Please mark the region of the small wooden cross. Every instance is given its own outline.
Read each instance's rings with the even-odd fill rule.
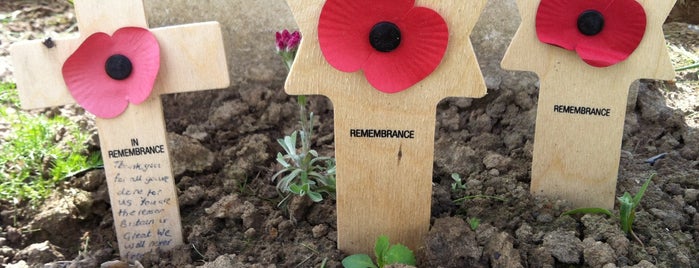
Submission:
[[[449,42],[442,62],[431,75],[404,91],[392,94],[383,93],[372,87],[361,72],[347,73],[336,70],[325,60],[321,52],[318,36],[319,17],[325,0],[286,0],[298,24],[303,37],[298,54],[285,85],[286,92],[293,95],[307,94],[324,95],[330,98],[335,110],[335,146],[336,150],[338,247],[347,253],[372,252],[375,239],[381,235],[388,235],[392,241],[403,243],[413,249],[422,247],[422,240],[429,228],[430,215],[436,110],[438,102],[447,97],[481,97],[485,95],[486,89],[470,40],[469,36],[487,0],[460,1],[417,0],[414,6],[431,8],[443,17],[449,27]],[[409,138],[368,138],[356,133],[368,130],[397,130],[410,132]]]
[[[183,243],[177,196],[166,139],[166,132],[160,95],[227,87],[230,83],[220,27],[216,21],[195,24],[161,28],[151,30],[160,45],[160,69],[150,98],[138,105],[130,104],[124,113],[113,119],[96,119],[119,247],[121,258],[129,260],[140,259],[145,253],[158,249],[167,250]],[[55,40],[55,47],[49,48],[40,41],[30,41],[16,44],[11,47],[12,60],[15,67],[15,76],[23,108],[28,109],[65,105],[75,103],[66,86],[61,71],[63,64],[88,36],[97,32],[104,32],[110,35],[120,28],[128,26],[147,28],[142,0],[76,0],[75,6],[81,37],[73,39]],[[138,154],[139,148],[147,148],[151,154]]]
[[[606,68],[593,67],[582,61],[574,52],[540,42],[537,37],[535,26],[536,13],[541,0],[517,0],[522,19],[522,23],[502,62],[503,69],[524,70],[536,72],[541,80],[538,105],[531,178],[531,190],[533,194],[555,197],[571,201],[575,207],[600,207],[609,209],[613,207],[620,156],[620,152],[629,86],[634,80],[641,78],[670,80],[674,78],[674,72],[666,49],[662,25],[676,0],[665,1],[639,0],[647,15],[646,32],[637,49],[624,61]],[[571,113],[568,107],[589,107],[599,109],[603,114],[592,115]]]

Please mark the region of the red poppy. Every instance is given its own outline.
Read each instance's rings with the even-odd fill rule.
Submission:
[[[597,67],[607,67],[625,60],[634,52],[642,40],[646,30],[646,14],[642,6],[636,0],[541,0],[536,16],[536,29],[538,38],[542,42],[558,46],[568,50],[573,50],[588,64]]]
[[[111,37],[105,33],[95,33],[88,37],[80,46],[66,61],[63,66],[62,71],[65,82],[73,98],[86,110],[101,118],[114,118],[124,112],[129,103],[140,104],[150,96],[160,65],[160,50],[158,42],[151,32],[146,29],[134,27],[127,27],[117,30]]]
[[[369,83],[378,90],[387,93],[394,93],[402,91],[421,81],[433,72],[441,62],[447,47],[449,35],[446,22],[435,10],[414,6],[414,0],[327,0],[321,11],[318,29],[318,37],[321,50],[328,63],[338,70],[345,72],[354,72],[362,70]]]

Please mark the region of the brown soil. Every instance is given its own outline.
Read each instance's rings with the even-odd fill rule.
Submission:
[[[484,99],[447,99],[438,106],[432,212],[432,227],[419,257],[420,267],[690,267],[699,267],[699,80],[696,69],[679,72],[675,82],[642,81],[632,86],[625,127],[617,191],[635,193],[650,174],[657,173],[638,209],[634,230],[643,245],[623,233],[616,219],[595,215],[560,216],[568,207],[566,202],[531,196],[528,189],[538,89],[533,78],[527,90],[517,91],[507,88],[491,89]],[[192,154],[192,148],[215,155],[215,162],[196,165],[172,160],[185,168],[176,179],[186,245],[173,251],[148,255],[141,263],[146,267],[317,267],[327,260],[326,267],[341,267],[340,262],[345,255],[336,248],[335,202],[328,200],[315,204],[296,197],[287,208],[277,208],[279,197],[270,178],[278,168],[274,158],[280,148],[274,140],[292,132],[297,125],[295,99],[283,93],[281,76],[277,80],[238,85],[227,90],[165,96],[163,100],[169,137],[186,141],[186,146],[171,146],[173,156]],[[96,170],[70,180],[38,209],[25,204],[14,206],[6,200],[0,200],[0,266],[25,262],[33,268],[49,263],[58,267],[97,267],[104,262],[118,259],[117,244],[103,170]],[[11,42],[65,34],[76,30],[71,8],[61,1],[35,1],[0,1],[0,19],[9,21],[0,25],[0,79],[11,80],[7,48]],[[699,33],[697,26],[670,22],[665,28],[675,67],[687,65],[699,57]],[[333,153],[333,115],[331,103],[323,97],[310,97],[310,109],[319,116],[314,147],[327,156]],[[466,181],[467,189],[452,191],[450,173],[459,173]],[[79,107],[43,110],[50,114],[80,115]],[[459,202],[453,201],[468,195],[488,195],[501,197],[505,200],[475,199]],[[663,153],[668,155],[652,166],[645,159]],[[471,218],[481,219],[480,225],[473,231],[466,221]]]

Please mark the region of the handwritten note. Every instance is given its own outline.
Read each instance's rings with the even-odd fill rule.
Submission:
[[[165,144],[146,144],[136,137],[129,140],[130,146],[103,149],[108,172],[107,179],[110,184],[110,196],[115,217],[115,226],[120,243],[120,248],[122,255],[131,260],[139,259],[154,248],[167,249],[182,243],[182,238],[180,228],[177,200],[173,178],[167,158],[167,148]]]

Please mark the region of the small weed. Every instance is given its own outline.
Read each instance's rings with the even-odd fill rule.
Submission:
[[[388,236],[380,236],[376,242],[375,247],[376,265],[367,254],[356,254],[348,256],[342,260],[342,265],[346,268],[381,268],[391,264],[397,264],[416,265],[416,260],[412,251],[404,245],[398,244],[390,245]]]
[[[466,190],[466,186],[463,181],[463,180],[459,174],[457,173],[453,173],[452,172],[451,177],[454,181],[451,185],[451,188],[452,192],[455,192],[459,190]]]
[[[626,234],[630,234],[642,245],[643,245],[642,241],[637,237],[633,231],[632,226],[635,219],[635,215],[636,209],[639,204],[652,179],[656,176],[656,174],[652,174],[641,187],[634,197],[626,191],[621,197],[617,197],[620,203],[619,213],[620,227]],[[561,215],[567,215],[583,213],[585,214],[592,213],[604,214],[612,217],[613,213],[607,209],[601,208],[581,208],[568,211]]]
[[[470,228],[474,231],[478,228],[481,222],[482,221],[478,218],[476,217],[472,217],[468,219],[468,221]]]

